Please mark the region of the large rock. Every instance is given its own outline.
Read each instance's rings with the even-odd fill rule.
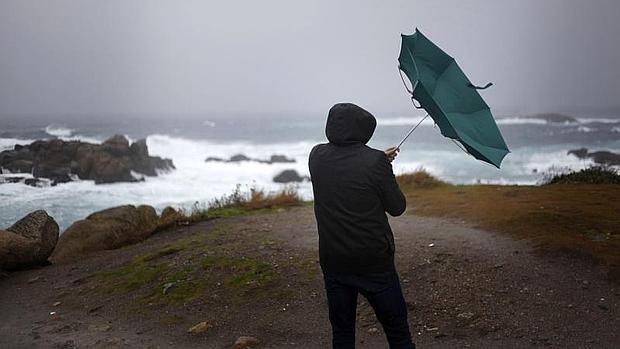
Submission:
[[[587,158],[592,159],[595,164],[606,166],[620,166],[620,154],[608,151],[599,151],[591,152],[586,148],[580,148],[568,151],[568,155],[574,155],[580,159],[585,159]]]
[[[158,225],[158,217],[153,207],[145,205],[139,206],[126,205],[108,209],[91,214],[86,219],[75,222],[63,232],[50,259],[54,263],[68,261],[85,254],[96,251],[115,249],[142,241],[151,235],[156,229]]]
[[[116,135],[99,145],[76,141],[65,141],[58,139],[36,141],[26,146],[17,146],[12,150],[0,152],[0,167],[12,172],[31,172],[35,178],[47,178],[52,180],[52,184],[63,183],[71,180],[71,175],[75,175],[81,179],[93,180],[97,183],[130,182],[137,181],[132,172],[140,173],[149,176],[156,176],[159,170],[168,170],[175,169],[171,159],[163,159],[159,157],[149,156],[146,140],[142,139],[130,145],[126,137],[121,135]]]
[[[26,268],[32,266],[40,265],[46,263],[48,258],[54,249],[57,243],[59,235],[59,229],[58,225],[53,218],[48,215],[44,210],[38,210],[29,214],[17,222],[6,230],[0,230],[0,269],[10,270]]]
[[[306,176],[302,176],[296,171],[291,169],[289,170],[285,170],[281,172],[273,178],[273,181],[277,183],[284,183],[301,182],[308,179],[308,177]]]
[[[252,161],[266,164],[281,163],[293,163],[297,161],[295,159],[289,158],[284,155],[279,154],[275,154],[271,155],[269,159],[263,159],[251,158],[243,154],[237,154],[232,156],[228,159],[224,159],[220,157],[216,157],[212,156],[206,158],[205,161],[208,162],[222,162],[231,163],[245,161]]]

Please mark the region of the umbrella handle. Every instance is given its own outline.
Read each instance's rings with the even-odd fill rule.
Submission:
[[[470,82],[466,85],[469,87],[473,89],[482,90],[486,89],[493,85],[493,83],[491,82],[488,83],[484,86],[483,87],[474,85]]]

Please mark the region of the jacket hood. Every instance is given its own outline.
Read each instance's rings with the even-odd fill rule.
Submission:
[[[325,133],[330,142],[336,144],[350,144],[359,142],[366,144],[372,136],[376,127],[376,119],[371,113],[360,107],[354,104],[348,103],[340,103],[335,105],[329,110]]]

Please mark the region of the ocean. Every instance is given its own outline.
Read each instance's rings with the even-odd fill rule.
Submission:
[[[309,152],[314,145],[326,141],[324,133],[325,115],[301,116],[268,115],[256,116],[239,115],[213,116],[189,115],[175,116],[157,115],[134,117],[107,115],[83,117],[79,115],[64,116],[0,116],[0,151],[13,148],[14,144],[27,144],[38,139],[58,138],[99,143],[115,134],[124,134],[132,141],[146,137],[150,154],[172,159],[177,170],[154,177],[147,177],[145,182],[96,185],[91,181],[79,181],[39,188],[17,183],[0,183],[0,228],[5,228],[33,210],[44,209],[56,219],[62,229],[98,210],[122,204],[150,204],[160,211],[167,206],[189,209],[196,205],[205,206],[210,200],[232,192],[240,184],[241,189],[260,188],[269,191],[281,190],[284,186],[273,182],[273,177],[284,169],[294,169],[302,175],[308,175],[307,162]],[[498,116],[497,122],[511,151],[504,160],[501,170],[476,160],[441,135],[429,117],[411,136],[393,164],[394,172],[398,174],[423,168],[441,179],[458,184],[491,183],[496,184],[539,184],[544,172],[553,167],[579,169],[591,165],[589,160],[582,160],[567,154],[568,150],[585,147],[591,150],[620,151],[620,119],[615,115],[572,115],[575,121],[551,122],[543,118],[524,118],[517,115]],[[410,127],[421,119],[420,115],[378,117],[377,131],[368,145],[381,149],[397,144]],[[296,159],[296,163],[281,163],[269,164],[254,162],[227,163],[205,162],[207,156],[226,158],[236,154],[243,154],[252,158],[267,159],[275,153]],[[303,198],[312,199],[311,183],[306,182],[295,185]]]

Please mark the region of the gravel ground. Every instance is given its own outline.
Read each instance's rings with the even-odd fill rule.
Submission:
[[[312,207],[301,207],[275,213],[218,219],[163,231],[142,243],[117,250],[93,254],[73,264],[56,265],[10,274],[0,281],[0,348],[230,348],[237,337],[248,334],[262,341],[256,348],[327,348],[331,342],[325,295],[318,261],[316,229]],[[462,222],[407,214],[391,220],[396,240],[397,265],[409,311],[410,327],[419,348],[519,348],[542,347],[573,348],[620,348],[620,286],[606,281],[604,267],[566,255],[543,256],[530,243],[512,240],[500,234],[475,229]],[[227,257],[263,260],[274,266],[278,277],[271,288],[248,286],[233,298],[219,280],[226,280],[226,270],[212,270],[200,275],[210,282],[198,298],[187,301],[162,305],[140,303],[141,291],[110,294],[96,291],[101,287],[91,275],[104,271],[115,270],[138,256],[195,236],[205,237],[206,243],[220,246]],[[359,297],[357,339],[359,348],[388,348],[383,332],[368,304]],[[172,266],[183,265],[191,254],[180,252],[163,258]],[[186,329],[201,321],[208,321],[212,327],[200,335],[189,335]]]

